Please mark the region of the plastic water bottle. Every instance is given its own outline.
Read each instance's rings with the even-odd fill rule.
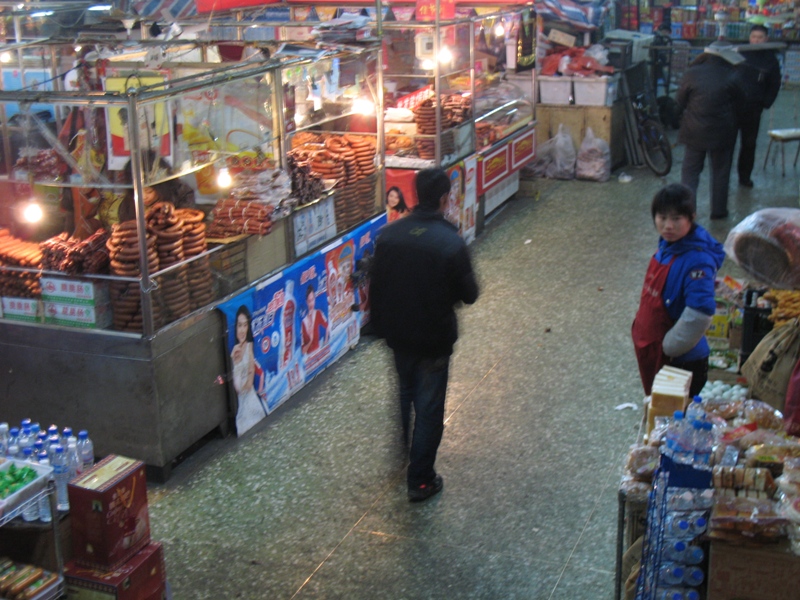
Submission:
[[[68,443],[69,438],[74,436],[72,428],[68,426],[63,428],[61,435],[61,443],[66,447]]]
[[[6,456],[8,448],[10,435],[9,432],[9,424],[6,422],[2,422],[0,425],[0,456]]]
[[[26,427],[29,427],[32,423],[32,419],[30,418],[25,418],[21,420],[20,429],[22,429]]]
[[[52,516],[50,500],[49,496],[45,496],[39,500],[38,512],[40,521],[47,523],[52,522]],[[50,466],[49,458],[46,451],[44,451],[39,453],[38,457],[40,466]]]
[[[668,562],[663,564],[659,570],[659,576],[658,578],[660,583],[670,586],[679,585],[684,581],[685,571],[681,564]]]
[[[672,419],[665,433],[665,454],[674,460],[676,459],[675,455],[678,441],[680,438],[684,423],[683,424],[684,414],[682,411],[675,411]]]
[[[678,513],[672,513],[667,515],[665,522],[665,532],[668,537],[677,540],[685,540],[692,539],[694,536],[691,529],[692,526],[689,519],[686,515]]]
[[[77,447],[83,463],[83,468],[82,472],[89,470],[94,464],[94,454],[93,443],[88,434],[88,430],[81,430],[78,434],[78,442]]]
[[[68,442],[67,449],[67,462],[70,481],[83,472],[83,463],[77,448],[77,438],[71,436]]]
[[[69,506],[67,486],[69,479],[69,474],[66,454],[63,446],[57,445],[55,449],[53,458],[51,462],[54,469],[54,477],[56,485],[57,503],[57,508],[60,512],[69,510]]]
[[[679,563],[684,562],[684,558],[687,548],[687,544],[682,540],[665,540],[664,546],[662,551],[663,557],[665,561],[670,561]]]
[[[705,417],[706,413],[703,405],[703,401],[701,395],[696,395],[688,405],[685,412],[685,418],[690,422],[697,420],[701,420]]]
[[[20,430],[16,427],[12,427],[9,431],[9,437],[8,446],[17,445]]]
[[[54,435],[59,435],[59,432],[58,427],[56,424],[52,424],[48,427],[47,432],[48,430],[48,436],[50,437]]]
[[[690,517],[690,529],[692,538],[702,535],[707,530],[708,522],[704,512],[694,512]]]
[[[21,458],[23,453],[26,448],[31,448],[32,450],[34,439],[31,434],[31,430],[29,426],[27,426],[22,429],[17,442],[18,447],[19,446]]]
[[[697,441],[695,449],[695,462],[704,467],[708,467],[711,462],[711,458],[713,451],[714,442],[713,427],[710,422],[702,421],[695,421],[700,424],[701,428],[697,434]]]
[[[55,447],[60,445],[60,437],[57,435],[53,436],[48,436],[48,447],[47,449],[49,457],[50,457],[51,465],[54,465],[53,459],[55,452]]]
[[[658,588],[655,592],[654,596],[654,600],[685,600],[685,596],[682,589],[674,587],[668,587],[666,588]]]
[[[682,558],[682,562],[688,565],[698,565],[702,563],[704,559],[704,552],[702,547],[694,545],[690,545],[685,548],[685,550]]]
[[[41,428],[39,423],[36,422],[31,424],[30,428],[31,430],[31,434],[34,440],[35,441],[38,437],[39,433],[41,432]]]
[[[6,458],[13,459],[19,459],[19,448],[16,444],[12,444],[8,446]]]
[[[692,589],[688,589],[684,591],[684,596],[685,600],[700,600],[700,596],[698,592],[696,590]]]
[[[704,579],[704,573],[702,569],[696,566],[690,566],[685,569],[683,577],[683,582],[687,585],[692,587],[696,587],[702,584]]]
[[[38,520],[39,514],[38,502],[29,502],[23,507],[22,516],[23,520],[27,522],[32,522]],[[33,456],[33,447],[29,446],[23,449],[22,458],[26,463],[30,463],[37,464],[38,462],[37,457]]]

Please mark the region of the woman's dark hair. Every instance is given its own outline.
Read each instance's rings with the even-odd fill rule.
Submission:
[[[397,206],[392,209],[395,210],[399,213],[403,213],[407,212],[408,208],[405,202],[403,194],[399,187],[393,186],[387,190],[387,202],[389,194],[393,191],[397,193],[398,197],[398,202]]]
[[[441,198],[446,194],[450,192],[451,186],[450,180],[445,170],[440,168],[430,168],[419,171],[416,176],[415,185],[420,209],[437,210],[439,207]]]
[[[671,214],[676,214],[687,217],[690,221],[694,221],[696,210],[695,196],[691,189],[686,186],[679,183],[673,183],[664,187],[657,192],[654,197],[651,206],[651,213],[653,220],[658,213],[662,215]]]
[[[235,325],[238,324],[238,319],[240,315],[244,315],[246,317],[248,325],[247,330],[246,340],[244,341],[253,342],[254,340],[252,330],[252,317],[250,312],[248,308],[244,305],[239,307],[236,313]]]
[[[306,295],[305,293],[306,298],[307,298],[309,294],[314,294],[314,295],[316,299],[316,293],[314,288],[313,285],[309,284],[306,290]]]
[[[750,32],[751,33],[755,31],[760,31],[767,35],[769,34],[769,31],[767,27],[761,24],[756,24],[751,27]]]

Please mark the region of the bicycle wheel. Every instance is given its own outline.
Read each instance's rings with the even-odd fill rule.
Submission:
[[[649,168],[658,176],[665,176],[670,172],[672,165],[672,159],[671,146],[661,125],[653,119],[645,119],[639,127],[640,141],[642,148],[645,161]]]

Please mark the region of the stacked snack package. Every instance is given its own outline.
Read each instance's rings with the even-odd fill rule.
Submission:
[[[42,261],[42,252],[37,243],[24,241],[12,236],[8,229],[0,229],[0,266],[16,267],[31,269],[40,269]],[[23,298],[37,298],[41,293],[38,273],[11,271],[1,271],[0,276],[0,296]]]

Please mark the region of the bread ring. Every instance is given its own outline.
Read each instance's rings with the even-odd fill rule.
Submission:
[[[178,249],[182,248],[183,244],[183,239],[179,239],[171,242],[157,244],[157,249],[159,254],[168,253]]]
[[[170,232],[166,230],[161,231],[157,232],[158,243],[167,242],[174,242],[181,239],[183,236],[183,230],[179,228],[176,232]]]
[[[175,214],[182,218],[185,224],[201,224],[205,218],[205,214],[202,210],[189,208],[183,208],[179,209],[176,209]]]
[[[336,136],[337,137],[331,137],[325,140],[324,144],[326,149],[332,152],[339,152],[343,151],[346,147],[344,139],[340,137]]]

